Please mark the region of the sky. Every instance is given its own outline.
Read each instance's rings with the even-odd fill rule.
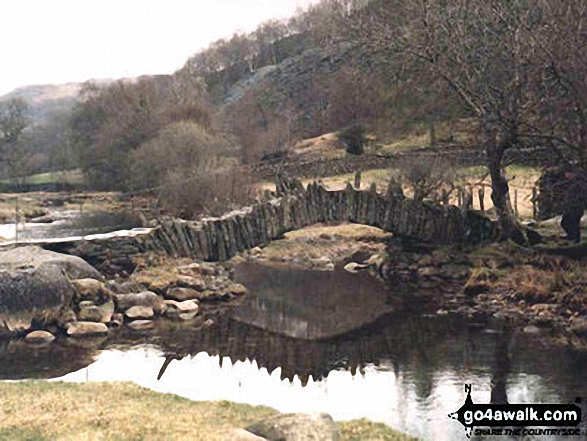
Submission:
[[[18,87],[35,84],[59,84],[84,81],[90,79],[112,79],[152,74],[170,73],[182,67],[188,57],[217,39],[230,36],[236,31],[252,31],[262,22],[272,18],[282,18],[292,16],[298,7],[304,7],[316,0],[0,0],[0,96]]]

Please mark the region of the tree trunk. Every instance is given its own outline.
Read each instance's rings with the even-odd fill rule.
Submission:
[[[486,144],[489,171],[491,179],[492,192],[491,197],[501,228],[501,240],[511,238],[516,242],[522,244],[526,242],[525,237],[520,228],[513,215],[509,201],[509,185],[507,180],[503,173],[502,166],[503,158],[507,149],[511,145],[507,137],[492,144]]]

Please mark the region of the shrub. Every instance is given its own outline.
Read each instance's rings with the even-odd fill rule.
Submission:
[[[339,141],[344,145],[347,153],[355,155],[359,155],[363,153],[364,149],[364,145],[366,140],[366,130],[363,126],[358,124],[354,124],[340,131],[338,137]]]

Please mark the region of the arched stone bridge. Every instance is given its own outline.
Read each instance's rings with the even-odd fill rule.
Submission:
[[[277,191],[269,193],[264,200],[244,209],[232,212],[218,218],[210,218],[197,222],[180,220],[166,221],[149,234],[135,237],[143,251],[163,251],[172,256],[185,257],[209,261],[223,261],[231,258],[241,251],[264,245],[290,231],[298,230],[321,222],[336,221],[370,225],[403,237],[410,237],[421,241],[442,244],[477,243],[494,239],[497,232],[496,225],[486,217],[472,211],[463,211],[455,206],[416,201],[405,197],[398,186],[391,185],[386,195],[377,193],[374,185],[368,190],[356,190],[349,183],[344,190],[329,190],[321,184],[315,182],[304,188],[300,181],[280,179],[277,184]]]

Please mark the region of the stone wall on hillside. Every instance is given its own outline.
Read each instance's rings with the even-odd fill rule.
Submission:
[[[456,167],[467,167],[483,165],[487,163],[486,155],[483,149],[471,147],[449,146],[434,150],[421,148],[394,154],[368,154],[357,156],[347,155],[340,158],[299,160],[289,157],[282,160],[267,161],[249,166],[250,171],[258,178],[262,180],[273,180],[280,174],[302,178],[312,178],[334,176],[376,169],[388,169],[396,167],[400,158],[411,158],[415,159],[427,156],[437,157]],[[532,166],[539,166],[552,165],[557,159],[548,148],[525,148],[508,151],[503,163],[509,164],[514,163]]]

